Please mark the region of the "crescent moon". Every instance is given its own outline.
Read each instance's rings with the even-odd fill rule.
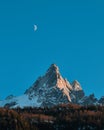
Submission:
[[[34,25],[34,31],[38,30],[37,29],[37,25]]]

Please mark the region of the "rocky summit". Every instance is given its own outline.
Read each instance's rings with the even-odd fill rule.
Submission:
[[[80,84],[77,80],[75,80],[71,83],[66,79],[61,76],[58,66],[54,64],[52,64],[46,72],[46,74],[42,76],[41,76],[34,82],[32,86],[31,86],[25,91],[23,95],[16,97],[12,95],[8,96],[5,100],[1,101],[0,102],[0,107],[7,107],[11,108],[22,107],[20,108],[27,107],[44,107],[48,106],[49,107],[60,104],[67,103],[71,103],[85,105],[96,104],[104,102],[102,97],[99,102],[94,96],[95,95],[86,96]]]

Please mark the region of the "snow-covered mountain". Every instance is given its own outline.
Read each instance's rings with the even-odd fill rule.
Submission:
[[[83,105],[84,104],[93,104],[93,102],[94,96],[92,96],[86,97],[82,88],[79,82],[76,80],[71,83],[69,83],[67,79],[64,79],[61,75],[59,71],[59,68],[54,64],[53,63],[47,71],[46,74],[38,78],[32,86],[26,90],[24,94],[20,96],[16,97],[15,97],[12,95],[8,96],[5,100],[1,101],[0,102],[0,107],[9,107],[13,108],[18,107],[25,107],[29,106],[36,107],[40,107],[51,106],[60,104],[65,103],[74,103]],[[97,98],[96,101],[97,103]],[[104,98],[101,100],[103,100]]]

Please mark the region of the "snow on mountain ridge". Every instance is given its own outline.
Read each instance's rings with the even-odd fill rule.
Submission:
[[[56,99],[56,103],[58,101],[60,96],[62,96],[67,99],[64,100],[67,100],[68,103],[68,101],[71,102],[71,96],[70,98],[69,94],[72,89],[72,87],[69,82],[62,78],[61,73],[60,75],[59,68],[54,64],[53,63],[47,71],[45,75],[39,78],[38,79],[25,93],[26,94],[30,96],[28,97],[33,97],[37,95],[38,95],[40,100],[42,100],[44,99],[46,102],[49,102],[45,100],[47,100],[47,95],[49,98],[49,94],[52,97],[56,98]],[[49,105],[52,101],[50,98],[49,103]],[[58,95],[59,93],[59,97],[57,98],[55,97],[57,97],[56,95]],[[55,96],[54,93],[56,93],[56,94]],[[41,98],[43,97],[43,99]]]
[[[46,74],[38,78],[33,84],[30,88],[27,89],[23,95],[16,97],[14,97],[11,95],[4,100],[5,101],[0,101],[0,106],[3,107],[8,107],[12,108],[19,107],[27,107],[25,106],[39,107],[52,106],[64,103],[70,103],[81,104],[86,104],[86,102],[90,104],[94,102],[95,103],[97,102],[96,97],[95,99],[94,95],[90,95],[89,97],[86,97],[82,88],[80,84],[77,80],[74,80],[72,84],[66,79],[63,78],[60,73],[59,70],[58,66],[57,66],[54,64],[52,64],[46,72]],[[104,99],[102,98],[99,102],[103,101],[104,103]]]
[[[72,84],[72,86],[73,90],[77,91],[82,90],[82,88],[80,84],[77,80],[74,80]]]

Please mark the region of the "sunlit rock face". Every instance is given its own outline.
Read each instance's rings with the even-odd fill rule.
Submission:
[[[27,94],[28,95],[30,99],[36,97],[34,96],[38,96],[38,101],[41,102],[42,105],[54,105],[62,103],[66,103],[71,102],[70,91],[71,93],[72,87],[68,81],[66,79],[62,78],[61,73],[60,75],[59,68],[54,64],[52,64],[44,76],[38,78],[36,82],[27,90],[26,90],[25,94]]]
[[[79,83],[77,82],[79,81],[74,81],[72,84],[72,85],[65,79],[62,77],[59,71],[58,65],[57,67],[55,64],[52,64],[49,68],[44,76],[38,78],[36,82],[24,93],[30,96],[29,97],[30,99],[36,97],[34,96],[38,96],[38,101],[41,102],[42,106],[43,104],[46,105],[55,105],[63,103],[68,103],[72,102],[77,103],[78,100],[84,96],[84,93]]]
[[[72,99],[73,104],[74,103],[79,103],[77,102],[85,96],[84,91],[83,91],[81,86],[79,82],[76,80],[74,80],[71,85],[72,85],[72,93],[74,96]]]
[[[95,104],[93,105],[100,104],[104,104],[104,97],[103,97],[98,101],[94,95],[95,94],[88,95],[90,96],[85,96],[85,94],[80,84],[77,80],[74,80],[71,84],[65,77],[64,79],[60,73],[58,66],[54,64],[52,64],[43,76],[40,76],[33,84],[33,85],[28,88],[23,95],[16,97],[12,95],[8,96],[5,100],[1,101],[0,102],[0,107],[8,107],[12,108],[21,107],[21,108],[26,107],[46,107],[46,106],[50,107],[52,106],[61,104],[66,103],[71,103],[83,105],[88,105]]]

